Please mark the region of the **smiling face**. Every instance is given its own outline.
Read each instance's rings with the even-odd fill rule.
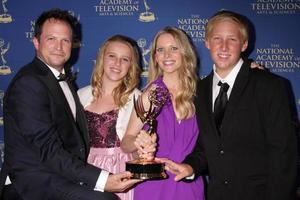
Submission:
[[[130,48],[125,44],[121,42],[115,41],[114,42],[110,42],[106,48],[103,57],[103,67],[104,71],[103,76],[103,81],[108,81],[121,82],[128,72],[129,69],[131,65],[132,59],[132,53]]]
[[[225,77],[233,68],[237,63],[241,57],[241,53],[246,50],[248,45],[248,41],[244,39],[244,38],[240,30],[240,26],[235,22],[231,20],[224,20],[215,22],[210,34],[205,42],[206,47],[210,50],[211,57],[216,67],[216,71],[221,77]]]
[[[36,55],[44,62],[50,66],[60,71],[62,70],[65,64],[69,59],[71,54],[72,44],[72,30],[70,26],[65,22],[53,19],[48,19],[44,24],[42,28],[42,32],[39,39],[34,37],[33,41],[36,51]]]
[[[159,36],[156,43],[156,47],[155,51],[156,51],[155,55],[155,59],[164,74],[169,74],[178,73],[178,69],[182,66],[182,54],[179,46],[172,35],[168,33],[164,33]]]

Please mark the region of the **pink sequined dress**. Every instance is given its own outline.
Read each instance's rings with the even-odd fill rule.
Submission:
[[[88,163],[103,169],[107,171],[112,173],[116,173],[125,171],[125,162],[133,159],[131,154],[123,153],[120,147],[120,139],[117,134],[116,130],[116,126],[118,114],[118,110],[113,110],[100,114],[92,112],[85,110],[90,137],[91,145],[90,152],[88,158]],[[133,200],[133,191],[129,190],[128,192],[124,193],[117,193],[121,200]]]

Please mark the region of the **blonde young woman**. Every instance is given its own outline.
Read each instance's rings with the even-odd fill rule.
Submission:
[[[119,35],[115,35],[104,42],[97,57],[91,80],[91,85],[82,88],[78,92],[81,102],[84,107],[90,136],[90,152],[88,158],[89,163],[106,170],[111,173],[115,173],[125,171],[125,162],[132,159],[132,154],[123,152],[120,147],[120,143],[124,135],[133,107],[133,95],[138,96],[139,92],[137,88],[139,77],[139,54],[136,46],[133,40],[125,36]],[[133,200],[133,190],[127,192],[116,194],[123,200]]]
[[[145,109],[149,108],[148,92],[154,88],[158,89],[158,93],[163,90],[167,90],[167,95],[168,99],[157,116],[157,146],[154,145],[153,139],[143,131],[139,131],[144,127],[142,121],[137,117],[135,112],[132,113],[127,130],[121,145],[122,149],[127,152],[133,152],[137,151],[145,155],[146,152],[151,152],[157,149],[156,156],[159,157],[168,158],[175,161],[182,161],[192,150],[195,144],[199,132],[195,115],[195,108],[193,102],[196,89],[196,81],[197,77],[196,73],[197,59],[193,48],[186,34],[178,28],[166,27],[157,33],[154,39],[151,54],[149,69],[149,84],[142,94],[142,98]],[[203,183],[201,177],[195,181],[190,183],[174,181],[174,175],[168,174],[169,178],[161,180],[153,180],[144,182],[135,187],[134,193],[134,199],[139,200],[141,199],[146,200],[171,200],[175,199],[204,200]]]

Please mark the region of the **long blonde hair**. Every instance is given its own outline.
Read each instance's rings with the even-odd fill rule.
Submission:
[[[130,48],[132,57],[131,60],[131,65],[126,75],[123,79],[121,83],[113,90],[113,96],[116,106],[120,107],[124,106],[128,100],[128,97],[137,86],[138,86],[139,80],[140,69],[139,64],[139,52],[136,44],[134,40],[126,36],[120,35],[114,35],[105,41],[102,46],[97,56],[96,63],[91,77],[92,93],[95,100],[101,96],[103,91],[102,86],[103,82],[102,78],[104,73],[104,69],[103,62],[105,52],[109,44],[113,42],[118,42],[122,43],[126,45]]]
[[[159,77],[163,75],[163,71],[158,65],[155,59],[158,38],[163,34],[169,34],[173,36],[181,51],[182,56],[183,60],[183,66],[179,68],[179,80],[180,90],[175,98],[175,103],[176,107],[175,108],[178,112],[178,116],[177,116],[179,120],[188,118],[192,117],[195,112],[195,108],[193,102],[196,91],[197,73],[196,74],[197,64],[197,57],[193,46],[185,32],[178,28],[172,27],[165,27],[157,33],[154,39],[153,44],[151,49],[151,53],[149,65],[149,71],[148,84],[149,84]]]

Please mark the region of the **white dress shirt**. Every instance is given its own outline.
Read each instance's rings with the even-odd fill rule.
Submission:
[[[243,61],[241,58],[238,62],[227,76],[224,78],[223,79],[217,74],[215,65],[213,66],[214,72],[212,87],[212,111],[214,108],[214,103],[217,96],[219,92],[220,88],[220,86],[218,86],[218,82],[221,81],[222,83],[226,82],[229,86],[229,88],[227,92],[228,99],[229,99],[234,83],[238,73],[239,72],[241,67],[243,63]]]
[[[68,102],[70,108],[72,112],[74,118],[76,121],[76,106],[74,98],[70,89],[67,82],[65,81],[59,81],[59,84],[61,87]],[[52,72],[57,79],[59,79],[60,72],[54,68],[51,67],[46,64]],[[63,69],[61,73],[64,74],[65,74],[65,70]]]

